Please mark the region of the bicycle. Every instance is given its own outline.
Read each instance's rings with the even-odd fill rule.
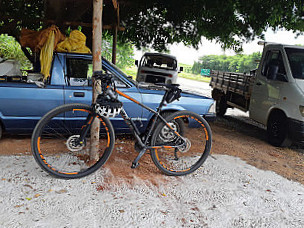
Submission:
[[[166,174],[176,176],[185,175],[193,172],[199,168],[205,161],[210,153],[212,141],[212,135],[210,127],[206,120],[199,115],[193,112],[184,110],[175,112],[168,116],[162,116],[161,111],[163,106],[176,100],[181,97],[181,91],[176,84],[165,85],[164,83],[156,85],[166,91],[156,111],[123,93],[116,89],[112,76],[99,72],[95,72],[93,76],[101,82],[102,93],[98,95],[97,102],[91,105],[81,104],[66,104],[53,109],[43,116],[37,124],[33,132],[31,144],[34,157],[36,161],[44,170],[58,178],[70,179],[83,177],[92,173],[101,167],[108,159],[113,151],[115,140],[115,136],[113,127],[108,117],[113,117],[120,114],[130,129],[136,140],[135,149],[139,154],[132,163],[131,168],[136,168],[141,157],[149,150],[152,159],[157,168]],[[122,104],[118,99],[118,95],[122,96],[134,102],[144,108],[153,113],[150,123],[142,135],[133,120],[129,117],[124,109]],[[91,148],[90,138],[91,124],[97,118],[100,122],[98,158],[94,159],[90,154]]]

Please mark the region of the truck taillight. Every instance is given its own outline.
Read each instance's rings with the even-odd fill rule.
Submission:
[[[141,70],[141,73],[147,73],[143,70]]]
[[[172,78],[174,76],[171,74],[169,74],[168,77]]]

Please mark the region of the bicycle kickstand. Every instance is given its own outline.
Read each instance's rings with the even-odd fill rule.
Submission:
[[[143,148],[135,159],[132,163],[131,168],[135,169],[136,168],[140,165],[139,164],[138,162],[143,155],[145,154],[146,150],[146,148]]]

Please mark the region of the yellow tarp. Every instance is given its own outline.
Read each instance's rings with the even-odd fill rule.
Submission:
[[[89,53],[92,51],[86,46],[86,36],[81,32],[77,30],[73,30],[67,38],[62,34],[57,26],[53,25],[48,28],[41,31],[36,31],[25,29],[21,29],[21,35],[20,42],[23,47],[30,47],[33,52],[40,52],[40,58],[41,72],[44,76],[44,80],[45,79],[50,76],[50,71],[53,54],[54,50],[61,52]]]
[[[65,37],[60,31],[58,27],[54,25],[53,25],[48,28],[40,31],[36,31],[22,28],[21,31],[20,39],[20,43],[22,47],[28,47],[34,52],[39,52],[47,41],[49,36],[49,32],[53,31],[55,32],[55,36],[54,45],[56,47],[58,43],[62,42],[65,38]]]
[[[51,64],[53,56],[53,53],[58,43],[64,40],[65,36],[61,33],[58,27],[54,25],[53,25],[48,28],[41,31],[35,31],[26,29],[22,29],[21,32],[20,42],[23,47],[30,47],[33,52],[39,52],[40,50],[40,58],[41,72],[44,76],[44,80],[45,79],[50,76],[50,72]]]
[[[91,50],[87,47],[86,46],[86,36],[81,32],[77,30],[73,30],[70,34],[70,36],[68,37],[62,42],[57,45],[56,51],[61,52],[67,52],[86,53],[91,53]]]

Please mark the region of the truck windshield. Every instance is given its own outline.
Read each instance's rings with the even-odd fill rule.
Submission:
[[[285,50],[287,54],[291,70],[292,74],[292,76],[296,79],[304,79],[304,49],[289,48],[285,48]]]
[[[164,69],[169,70],[176,70],[177,68],[177,61],[174,59],[166,56],[158,55],[145,55],[142,61],[142,66],[144,66],[154,68]]]

